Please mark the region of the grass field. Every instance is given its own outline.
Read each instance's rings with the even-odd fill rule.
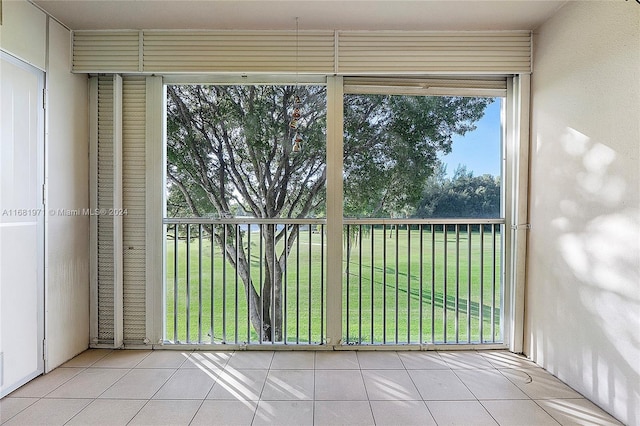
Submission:
[[[451,229],[445,234],[442,229],[433,231],[377,229],[355,238],[348,253],[345,246],[343,261],[343,337],[345,343],[418,343],[499,341],[501,337],[501,245],[499,232],[485,231],[481,237],[478,225],[469,232],[464,225],[457,230]],[[167,241],[166,313],[167,339],[184,342],[257,343],[259,339],[248,320],[245,287],[232,266],[222,259],[220,247],[214,246],[212,254],[210,238],[206,235],[201,241],[192,234],[189,253],[189,286],[187,286],[187,246],[185,238],[179,239],[177,246],[177,280],[175,272],[176,247],[172,238]],[[285,311],[283,329],[286,342],[319,343],[324,339],[325,305],[323,296],[326,286],[322,264],[326,254],[320,234],[304,231],[289,256],[285,273],[286,283],[282,294]],[[244,251],[252,258],[251,272],[255,285],[259,286],[260,276],[264,273],[258,232],[251,232],[251,248]]]

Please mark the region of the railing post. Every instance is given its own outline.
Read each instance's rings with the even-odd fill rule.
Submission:
[[[330,345],[340,345],[342,340],[342,269],[343,196],[343,82],[342,76],[332,76],[327,78],[327,182],[327,246],[326,271],[326,343]]]

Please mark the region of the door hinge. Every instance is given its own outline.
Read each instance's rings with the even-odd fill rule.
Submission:
[[[42,344],[42,348],[43,352],[42,355],[43,359],[46,359],[47,347],[47,343],[46,339],[43,339]]]
[[[47,193],[46,188],[46,184],[42,184],[42,204],[43,206],[46,205],[46,197]]]
[[[42,90],[42,108],[45,109],[47,108],[47,103],[48,91],[46,88]]]

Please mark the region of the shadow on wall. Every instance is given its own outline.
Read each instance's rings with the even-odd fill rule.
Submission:
[[[538,158],[556,159],[552,164],[538,166],[548,174],[537,181],[546,183],[547,188],[537,188],[532,213],[534,231],[539,242],[535,256],[544,258],[548,271],[535,273],[547,283],[537,285],[535,299],[548,305],[541,312],[553,316],[544,320],[546,330],[532,325],[534,359],[538,357],[534,350],[542,348],[543,366],[597,403],[605,404],[604,409],[627,413],[626,421],[636,425],[640,399],[640,274],[640,213],[637,188],[631,187],[639,183],[625,180],[635,173],[625,169],[629,164],[612,148],[596,141],[572,128],[567,128],[557,144],[537,142]]]

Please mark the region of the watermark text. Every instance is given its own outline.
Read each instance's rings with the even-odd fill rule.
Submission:
[[[126,216],[128,213],[128,209],[124,208],[120,209],[110,208],[90,209],[92,208],[70,209],[61,208],[55,209],[29,208],[23,208],[21,209],[1,209],[0,214],[3,217],[28,217],[51,216],[59,216],[63,217],[70,216]]]

